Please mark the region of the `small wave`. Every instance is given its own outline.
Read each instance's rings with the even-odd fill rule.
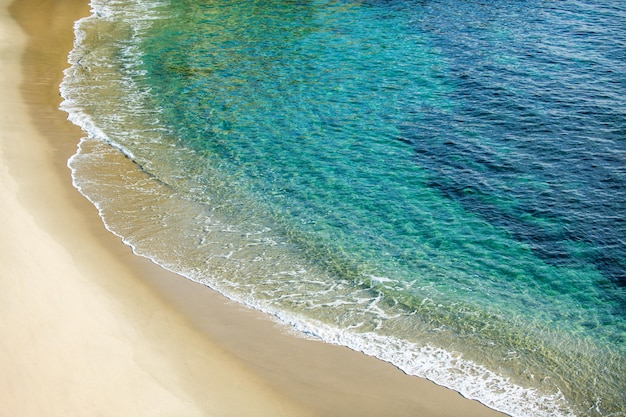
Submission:
[[[455,390],[490,407],[517,417],[528,416],[562,417],[575,415],[568,407],[569,391],[550,394],[522,386],[525,379],[511,380],[480,364],[480,355],[463,348],[464,355],[437,347],[440,339],[402,338],[408,334],[389,331],[385,324],[407,316],[407,309],[417,318],[421,311],[431,322],[430,334],[444,334],[454,323],[444,320],[455,314],[463,319],[461,326],[478,325],[466,334],[478,334],[482,325],[495,340],[506,339],[511,334],[499,330],[500,316],[493,314],[484,320],[465,320],[477,310],[449,309],[447,304],[461,304],[459,298],[440,296],[439,292],[448,276],[441,268],[433,280],[411,282],[397,278],[394,269],[354,268],[350,261],[357,251],[348,250],[346,256],[334,255],[333,246],[319,242],[293,228],[286,234],[256,211],[270,211],[266,206],[250,205],[241,212],[254,219],[231,213],[248,204],[236,180],[207,176],[203,170],[214,161],[196,161],[187,165],[186,153],[199,160],[202,149],[182,149],[175,140],[159,142],[169,129],[160,122],[158,111],[146,104],[151,91],[137,87],[132,80],[147,76],[139,64],[134,42],[156,17],[147,2],[137,3],[134,11],[124,7],[116,11],[114,2],[92,2],[93,15],[75,23],[76,39],[61,88],[64,100],[61,106],[71,120],[89,135],[80,142],[77,153],[68,161],[75,187],[95,205],[108,230],[115,234],[137,254],[147,258],[167,269],[210,287],[233,300],[269,314],[304,335],[351,348],[393,364],[408,374],[422,377]],[[115,84],[115,112],[102,104],[104,111],[94,116],[87,106],[98,99],[98,85],[93,96],[83,95],[82,84],[89,81],[85,75],[100,64],[115,61],[95,57],[88,40],[92,25],[121,18],[122,10],[132,16],[123,22],[121,30],[127,41],[116,51],[127,78],[114,80],[116,68],[112,68],[112,80],[98,74],[93,80]],[[120,183],[113,183],[112,178],[95,176],[92,169],[109,153],[127,158]],[[323,228],[323,224],[304,209],[299,219],[303,229]],[[432,243],[434,257],[445,252],[447,233],[442,233],[422,246]],[[469,296],[479,293],[469,277],[458,275]],[[406,228],[407,235],[428,234],[437,225],[435,219],[420,232]],[[350,219],[338,217],[328,232],[354,218],[355,210],[349,207]],[[428,201],[424,197],[417,206],[415,218],[426,218],[430,213],[420,208]],[[492,243],[489,252],[470,253],[467,262],[494,254]],[[410,188],[404,181],[401,190],[413,193],[423,188],[417,180]],[[532,293],[517,306],[525,312],[536,293]],[[133,179],[132,170],[142,171],[152,178]],[[205,196],[212,205],[200,206],[194,196]],[[329,316],[340,310],[349,312],[349,319]],[[197,175],[198,183],[187,182],[187,170]],[[185,228],[193,221],[200,223],[200,231]],[[400,260],[407,253],[390,251]],[[459,260],[442,254],[442,261]],[[511,292],[507,287],[502,291],[506,300]],[[418,246],[412,239],[407,246],[411,249]],[[182,77],[191,75],[181,70],[176,73]],[[372,253],[364,252],[363,259],[369,260]],[[423,264],[435,265],[436,260],[430,259]],[[318,161],[318,152],[312,152],[314,162]],[[348,176],[332,174],[327,179]],[[127,126],[124,117],[136,124]],[[460,241],[466,244],[466,236],[460,236]],[[227,206],[226,215],[218,210]],[[215,178],[222,188],[212,184]],[[499,291],[497,285],[487,290]],[[370,239],[377,238],[375,229]],[[272,159],[279,155],[271,151]]]
[[[68,62],[71,66],[64,70],[64,77],[59,87],[61,96],[63,100],[59,108],[68,114],[68,120],[79,127],[90,137],[103,141],[121,152],[131,160],[135,160],[134,154],[127,148],[115,141],[102,130],[89,114],[84,111],[83,107],[80,103],[80,98],[74,97],[80,94],[76,86],[80,84],[86,76],[84,73],[84,59],[90,52],[85,46],[85,41],[87,37],[87,30],[85,26],[95,19],[100,17],[104,14],[102,5],[99,7],[96,2],[92,2],[92,15],[82,18],[75,22],[74,27],[74,34],[75,36],[73,48],[68,55]]]
[[[535,390],[522,387],[471,361],[463,358],[461,354],[452,352],[426,344],[422,346],[390,336],[385,336],[372,332],[360,332],[349,329],[342,329],[305,316],[276,307],[273,300],[262,300],[249,293],[233,291],[222,277],[211,278],[207,271],[191,269],[156,256],[148,246],[151,242],[142,242],[119,232],[119,227],[110,214],[116,210],[108,206],[112,202],[104,195],[93,192],[99,189],[96,178],[89,179],[84,173],[94,161],[94,155],[89,153],[105,150],[97,140],[86,138],[81,141],[78,151],[68,162],[72,175],[74,186],[97,208],[107,230],[118,236],[137,255],[145,257],[167,270],[209,287],[230,299],[267,314],[279,322],[288,326],[305,337],[318,339],[327,343],[344,346],[393,364],[407,374],[428,379],[439,385],[455,390],[467,398],[479,401],[489,407],[516,417],[574,417],[560,392],[550,396],[541,395]],[[106,194],[113,193],[119,195],[133,191],[126,189],[112,191],[102,184]],[[163,199],[172,200],[166,193],[170,190],[163,190]],[[148,197],[139,197],[137,201],[150,201]],[[152,189],[151,196],[160,194]],[[340,301],[332,306],[341,306]],[[102,156],[95,154],[96,160]]]
[[[285,316],[276,311],[275,316],[307,335],[314,335],[325,342],[348,347],[355,350],[393,364],[409,375],[425,378],[439,385],[455,390],[468,399],[476,400],[495,410],[517,417],[574,417],[561,393],[543,397],[537,391],[519,386],[480,365],[465,359],[459,354],[455,354],[443,349],[426,345],[421,346],[392,337],[379,335],[375,333],[358,333],[336,328],[317,322],[290,315]]]

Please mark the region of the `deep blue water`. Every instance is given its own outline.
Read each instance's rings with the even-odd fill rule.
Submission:
[[[71,162],[76,186],[97,205],[108,227],[141,254],[326,341],[361,350],[515,416],[626,416],[626,93],[626,5],[608,1],[222,1],[174,0],[166,2],[120,0],[93,4],[95,14],[77,25],[77,41],[63,85],[64,109],[89,135]],[[146,177],[140,181],[119,173],[115,186],[104,155],[122,151]]]

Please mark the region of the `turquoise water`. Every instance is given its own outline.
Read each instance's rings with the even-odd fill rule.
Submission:
[[[277,318],[305,334],[359,350],[394,364],[410,374],[425,377],[514,416],[626,416],[626,255],[626,103],[626,8],[608,1],[555,2],[347,1],[122,1],[92,2],[93,15],[76,23],[76,44],[61,88],[68,117],[88,133],[70,164],[75,184],[98,208],[106,224],[139,254]]]

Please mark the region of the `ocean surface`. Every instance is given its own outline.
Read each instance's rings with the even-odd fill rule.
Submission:
[[[142,256],[270,315],[304,335],[352,348],[392,363],[409,374],[424,377],[513,416],[626,416],[626,2],[607,0],[391,0],[387,1],[309,0],[92,0],[92,15],[75,23],[75,44],[61,89],[64,110],[87,134],[69,163],[75,186],[96,205],[107,227]]]

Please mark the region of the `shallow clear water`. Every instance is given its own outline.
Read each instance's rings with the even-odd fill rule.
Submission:
[[[76,186],[97,205],[108,227],[142,255],[328,342],[342,344],[389,361],[411,374],[426,377],[514,416],[626,415],[626,276],[626,8],[610,1],[553,2],[349,1],[125,1],[93,2],[94,15],[76,25],[77,40],[63,84],[64,110],[90,135],[70,162]]]

